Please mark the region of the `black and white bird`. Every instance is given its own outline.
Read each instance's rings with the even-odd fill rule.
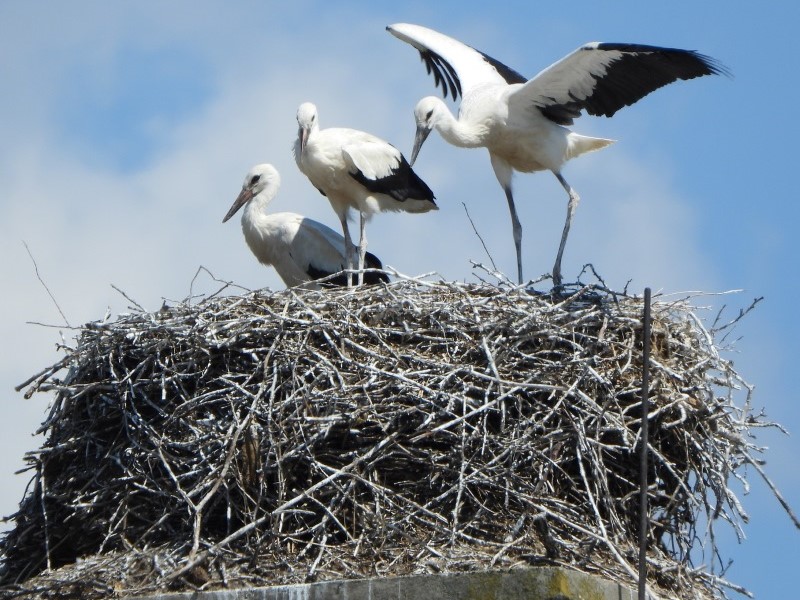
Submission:
[[[351,211],[358,211],[360,219],[359,257],[358,264],[360,282],[365,259],[367,242],[364,226],[374,213],[385,211],[400,211],[419,213],[438,210],[432,190],[412,169],[405,157],[391,144],[371,134],[348,128],[332,128],[320,129],[317,108],[313,103],[302,103],[296,112],[299,129],[293,154],[300,170],[322,194],[326,196],[342,225],[346,263],[352,269],[354,264],[351,238],[347,222]]]
[[[460,147],[487,147],[496,177],[505,192],[510,211],[517,257],[518,280],[522,284],[521,229],[512,192],[513,171],[528,172],[550,170],[569,195],[567,215],[553,272],[554,285],[561,285],[561,260],[574,213],[579,197],[562,175],[563,164],[570,159],[612,144],[613,140],[583,136],[566,129],[583,112],[610,117],[623,107],[633,104],[654,90],[680,79],[685,80],[705,75],[726,73],[726,69],[713,59],[693,51],[636,44],[606,43],[587,43],[529,80],[497,60],[457,40],[425,27],[409,24],[394,24],[386,28],[391,34],[416,48],[437,86],[442,87],[444,97],[462,98],[457,119],[440,98],[430,96],[420,100],[414,110],[417,129],[411,160],[412,165],[431,130],[436,129],[447,142]]]
[[[295,213],[285,212],[268,214],[265,209],[275,197],[280,187],[280,174],[271,164],[260,164],[253,167],[245,177],[241,191],[224,218],[223,224],[244,206],[241,223],[245,239],[252,252],[262,264],[274,267],[287,286],[292,287],[339,273],[341,274],[326,280],[322,285],[348,285],[345,273],[344,240],[340,234],[323,224]],[[367,271],[364,277],[364,283],[373,284],[390,281],[385,272]],[[382,269],[382,263],[374,254],[366,253],[366,266],[370,269]],[[320,287],[312,283],[311,287]]]

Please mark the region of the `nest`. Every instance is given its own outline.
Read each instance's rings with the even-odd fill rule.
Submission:
[[[2,546],[4,591],[56,596],[79,585],[84,598],[163,590],[255,585],[539,565],[562,565],[634,585],[637,559],[642,299],[588,284],[556,297],[523,288],[407,279],[378,287],[349,290],[262,292],[181,302],[152,313],[140,310],[83,326],[63,359],[26,383],[30,390],[54,392],[43,448],[27,455],[33,480]],[[750,390],[714,342],[720,328],[705,328],[688,298],[654,302],[651,369],[649,570],[652,590],[674,598],[704,598],[722,595],[729,584],[712,570],[718,551],[708,533],[721,518],[738,530],[747,516],[729,485],[760,450],[750,442],[754,428],[771,425],[749,411]]]

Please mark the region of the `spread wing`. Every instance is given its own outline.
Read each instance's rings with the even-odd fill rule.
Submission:
[[[426,66],[428,73],[434,75],[435,86],[441,86],[445,98],[450,93],[455,100],[478,85],[488,83],[506,84],[521,83],[528,81],[525,77],[499,61],[459,41],[431,29],[417,25],[402,23],[387,26],[387,30],[394,36],[416,48]]]
[[[544,70],[511,94],[509,101],[517,105],[536,106],[548,118],[561,125],[571,125],[584,109],[588,114],[609,117],[623,107],[631,105],[653,91],[672,82],[715,74],[729,74],[726,68],[713,59],[693,51],[636,44],[604,43],[594,42],[584,45]]]

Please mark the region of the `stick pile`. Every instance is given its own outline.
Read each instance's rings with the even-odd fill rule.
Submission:
[[[54,392],[43,448],[26,456],[35,476],[10,531],[2,542],[4,590],[55,596],[78,586],[85,597],[185,588],[275,584],[330,579],[557,564],[634,584],[637,558],[639,390],[641,382],[641,299],[587,285],[555,298],[520,288],[503,289],[492,285],[405,280],[370,289],[266,292],[180,303],[154,313],[139,311],[83,326],[64,359],[30,382],[28,391]],[[697,545],[720,518],[738,530],[747,516],[728,484],[759,451],[751,442],[753,428],[770,425],[749,411],[749,390],[695,313],[690,299],[656,299],[653,308],[650,439],[650,570],[653,590],[678,599],[720,596],[730,584],[711,572],[717,556],[712,537],[704,550]]]

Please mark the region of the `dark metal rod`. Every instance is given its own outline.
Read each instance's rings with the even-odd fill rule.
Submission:
[[[648,484],[649,404],[649,370],[651,338],[651,288],[644,289],[643,344],[641,406],[640,455],[640,516],[639,539],[639,567],[638,600],[646,600],[647,567],[646,562],[647,539],[649,519],[648,514],[648,497],[647,492]]]

